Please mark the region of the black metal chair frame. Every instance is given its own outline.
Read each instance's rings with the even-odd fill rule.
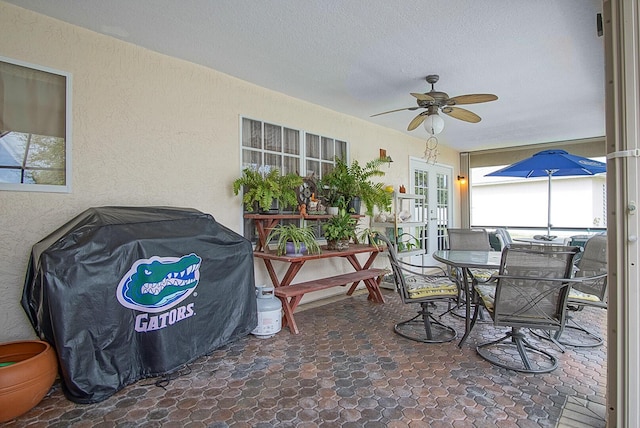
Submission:
[[[562,351],[567,346],[579,348],[587,348],[601,346],[605,340],[599,335],[583,326],[576,320],[575,313],[581,311],[586,307],[593,307],[607,309],[607,274],[606,235],[594,235],[585,242],[583,251],[579,253],[580,257],[576,264],[576,271],[567,303],[567,320],[563,329],[554,332],[548,331],[531,331],[538,337],[553,341]],[[591,300],[580,297],[579,293],[594,296],[599,300]]]
[[[394,325],[394,331],[401,336],[411,340],[427,343],[445,343],[456,339],[457,333],[454,328],[443,323],[434,317],[432,310],[437,302],[456,302],[459,294],[458,284],[450,279],[446,272],[440,266],[424,266],[409,263],[399,260],[394,246],[386,236],[379,233],[378,237],[386,244],[395,284],[403,303],[420,305],[417,315],[412,318]],[[430,293],[421,297],[410,297],[407,275],[418,281],[440,283],[448,283],[455,288],[454,292]],[[424,273],[425,270],[439,272],[436,274]]]
[[[512,327],[510,331],[498,339],[478,345],[476,351],[484,359],[500,367],[526,373],[544,373],[552,371],[558,366],[558,360],[554,355],[531,344],[522,329],[529,328],[558,331],[563,329],[566,317],[566,305],[569,293],[573,265],[572,261],[578,249],[574,247],[507,247],[503,251],[500,269],[495,288],[495,293],[492,303],[487,297],[483,298],[482,283],[473,288],[479,295],[470,328],[474,327],[481,307],[485,307],[494,321],[494,325]],[[493,353],[492,349],[500,349],[500,353]],[[518,265],[514,267],[512,260],[518,261]],[[520,362],[515,361],[518,356]]]

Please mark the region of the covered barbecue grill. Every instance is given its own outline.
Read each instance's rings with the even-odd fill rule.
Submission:
[[[39,337],[51,343],[57,351],[65,395],[76,403],[93,403],[102,401],[125,386],[143,378],[171,373],[185,364],[251,332],[257,324],[252,245],[246,239],[216,222],[212,216],[193,209],[161,207],[101,207],[88,209],[33,246],[22,298],[22,305]]]

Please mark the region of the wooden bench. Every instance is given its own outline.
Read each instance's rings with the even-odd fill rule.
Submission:
[[[353,283],[347,295],[351,295],[359,281],[363,281],[369,292],[369,299],[379,303],[385,303],[379,287],[379,284],[382,278],[388,271],[384,269],[379,269],[371,268],[348,273],[289,285],[275,288],[274,294],[282,301],[284,313],[283,326],[288,325],[290,330],[294,335],[299,333],[293,314],[304,294],[329,288],[336,286],[344,286],[349,283]]]

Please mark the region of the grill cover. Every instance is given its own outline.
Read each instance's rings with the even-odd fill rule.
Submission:
[[[212,216],[192,209],[161,207],[102,207],[88,209],[33,246],[24,286],[22,304],[37,334],[55,346],[60,364],[63,389],[68,399],[78,403],[94,403],[104,400],[125,386],[143,378],[171,373],[185,364],[251,332],[257,324],[252,245],[246,239],[216,222]]]

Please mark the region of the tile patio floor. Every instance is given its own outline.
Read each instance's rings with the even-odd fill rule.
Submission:
[[[402,304],[395,293],[383,289],[387,304],[368,303],[365,293],[321,305],[302,306],[296,316],[301,333],[295,337],[285,328],[273,338],[263,339],[250,335],[193,362],[163,388],[154,385],[155,379],[142,380],[125,388],[103,402],[90,405],[80,405],[66,400],[57,384],[37,407],[4,426],[11,427],[273,427],[540,427],[605,426],[597,414],[605,405],[606,371],[606,347],[568,350],[559,356],[559,368],[548,374],[529,375],[498,368],[481,359],[475,352],[475,344],[499,335],[503,330],[486,324],[478,325],[462,349],[455,343],[432,345],[413,342],[396,335],[392,329],[394,322],[413,316],[416,306]],[[577,316],[583,323],[605,334],[606,310],[586,309]],[[447,315],[445,319],[463,333],[463,321]],[[587,408],[586,416],[579,411]]]

